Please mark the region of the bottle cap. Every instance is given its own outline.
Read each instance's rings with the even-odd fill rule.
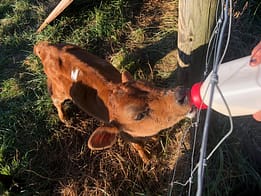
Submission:
[[[200,87],[201,89],[202,82],[197,82],[199,83],[196,83],[192,86],[190,94],[190,98],[191,104],[195,106],[199,109],[207,109],[208,106],[203,102],[200,94]]]

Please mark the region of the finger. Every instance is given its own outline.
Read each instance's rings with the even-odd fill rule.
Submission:
[[[252,51],[251,53],[250,66],[255,66],[261,63],[261,40],[257,45]]]
[[[256,112],[254,115],[253,113],[253,118],[257,121],[261,122],[261,111]]]

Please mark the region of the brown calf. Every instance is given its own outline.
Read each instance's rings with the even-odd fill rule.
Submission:
[[[47,78],[48,87],[52,100],[58,111],[59,118],[65,123],[66,117],[62,109],[62,103],[67,99],[73,100],[73,102],[85,112],[106,123],[106,125],[98,128],[94,131],[89,139],[88,144],[89,148],[95,150],[105,149],[111,147],[115,142],[118,134],[135,137],[153,136],[163,129],[170,127],[185,117],[190,109],[190,105],[187,102],[185,89],[181,88],[170,90],[156,88],[147,83],[140,81],[134,81],[128,72],[124,72],[121,74],[109,63],[102,59],[87,52],[76,46],[60,44],[50,44],[46,42],[40,42],[34,48],[34,53],[41,59]],[[133,145],[139,153],[144,162],[148,161],[141,147],[133,142]]]

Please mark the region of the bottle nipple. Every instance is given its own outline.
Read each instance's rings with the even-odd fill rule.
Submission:
[[[199,109],[207,109],[208,107],[203,101],[200,94],[200,89],[202,85],[202,82],[197,82],[199,83],[195,83],[192,87],[190,93],[190,100],[191,104],[195,106]]]

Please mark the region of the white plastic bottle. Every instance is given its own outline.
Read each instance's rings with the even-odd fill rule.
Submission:
[[[249,66],[250,56],[241,58],[220,65],[218,69],[218,85],[226,101],[231,112],[231,116],[237,116],[250,115],[256,112],[261,110],[261,65],[253,67]],[[210,93],[210,87],[208,88],[211,79],[212,71],[204,82],[200,84],[198,83],[193,86],[191,90],[191,102],[199,108],[203,99],[203,108],[206,108],[209,103]],[[223,100],[216,87],[215,87],[212,105],[212,109],[216,111],[225,115],[229,115],[228,111]]]

